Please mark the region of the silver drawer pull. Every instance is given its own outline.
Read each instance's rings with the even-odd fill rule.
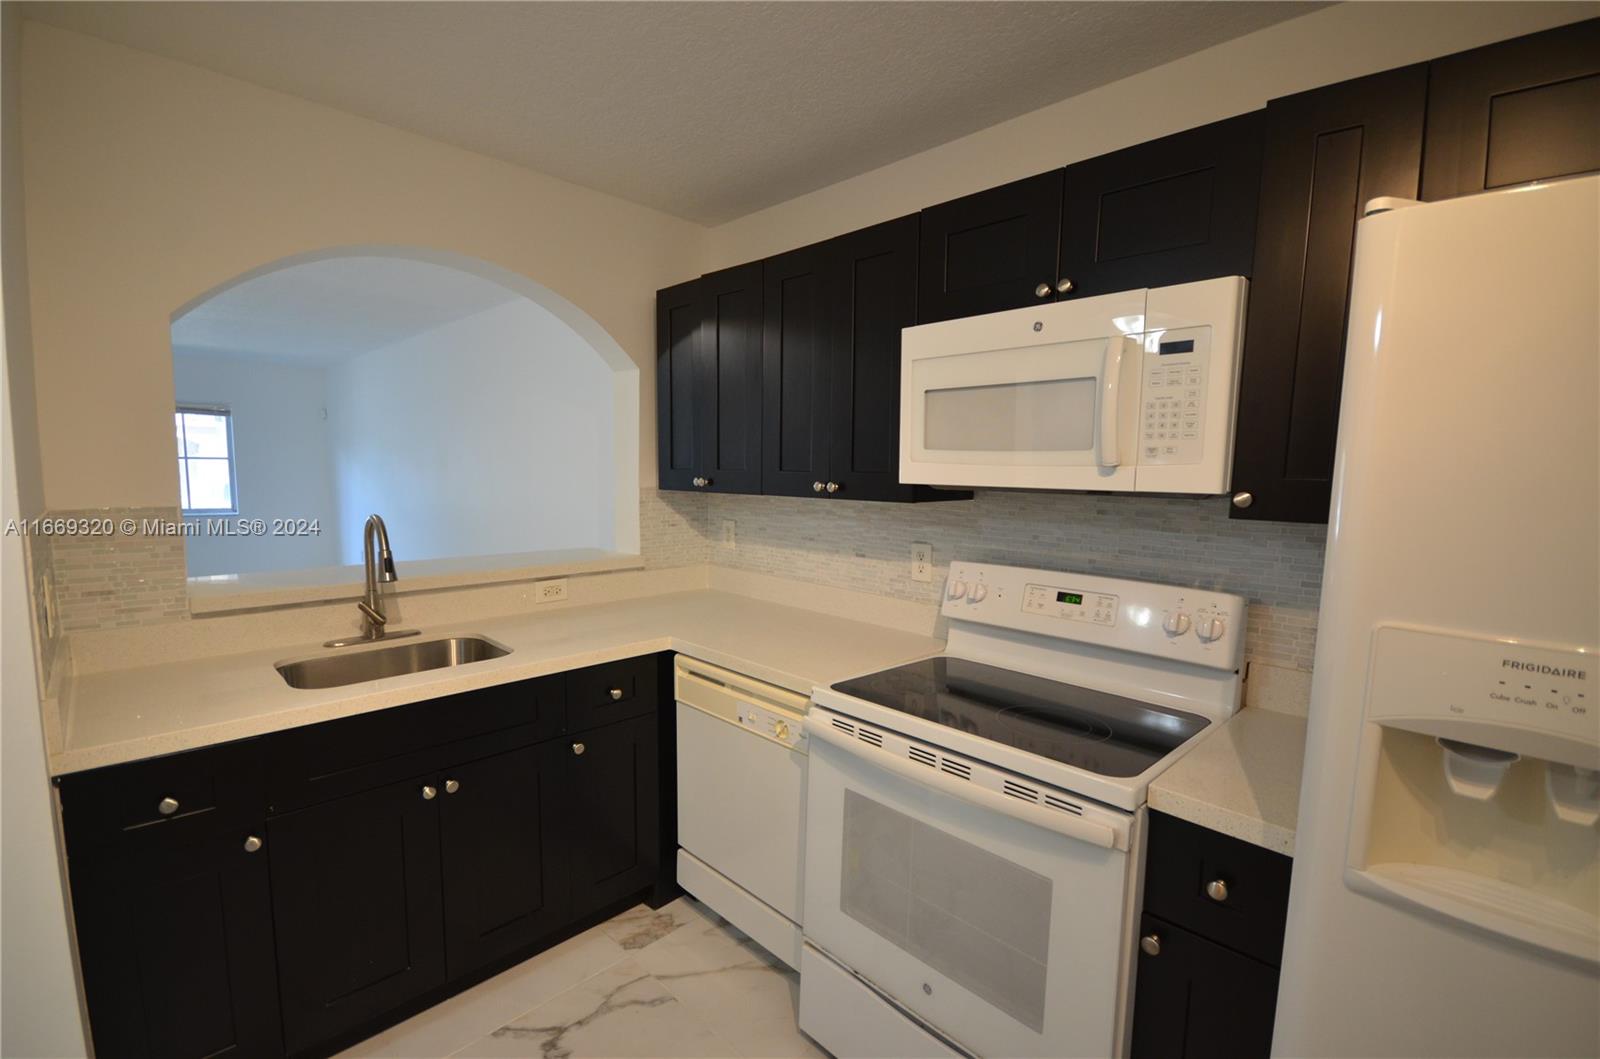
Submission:
[[[263,846],[263,840],[257,836],[251,835],[244,840],[243,845],[245,852],[252,853],[259,851]]]
[[[1216,879],[1208,882],[1205,889],[1208,897],[1217,902],[1225,902],[1228,897],[1228,887],[1225,881],[1220,879]]]
[[[179,808],[179,804],[178,800],[170,796],[162,798],[158,804],[158,812],[164,816],[169,816],[175,813]]]
[[[446,794],[453,794],[458,792],[460,788],[459,782],[454,779],[447,779],[444,786]]]
[[[433,800],[437,795],[437,789],[431,785],[424,785],[421,789],[421,795],[424,800]]]
[[[1159,935],[1152,933],[1141,938],[1140,943],[1140,948],[1146,955],[1154,957],[1159,955],[1161,951],[1161,945]]]
[[[620,701],[624,695],[623,689],[619,688],[611,688],[609,691],[609,695],[612,701]]]
[[[580,742],[576,742],[572,744],[572,748],[574,755],[580,756],[584,753],[586,748],[584,743]]]

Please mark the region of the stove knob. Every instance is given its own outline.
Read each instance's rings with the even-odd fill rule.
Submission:
[[[1163,623],[1163,630],[1172,636],[1178,636],[1187,632],[1191,624],[1190,616],[1186,611],[1178,610],[1168,614]]]
[[[774,724],[773,733],[778,740],[786,742],[790,739],[790,731],[787,722],[783,720],[777,720]]]
[[[1226,633],[1226,625],[1224,619],[1220,617],[1211,617],[1202,621],[1196,630],[1199,637],[1202,641],[1212,642],[1221,638]]]
[[[978,603],[986,597],[987,593],[987,588],[985,584],[981,582],[975,582],[971,587],[968,596],[969,603]]]
[[[954,600],[963,598],[966,594],[967,590],[967,586],[966,582],[958,579],[953,579],[949,582],[948,591],[948,598]]]

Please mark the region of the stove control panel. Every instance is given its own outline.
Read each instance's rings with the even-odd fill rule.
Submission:
[[[1091,622],[1107,626],[1115,625],[1117,618],[1117,596],[1041,584],[1027,584],[1024,590],[1022,607],[1025,612],[1077,621]]]
[[[1237,595],[1201,589],[1056,571],[956,561],[952,562],[941,612],[955,622],[995,626],[1163,657],[1219,669],[1237,670],[1242,663],[1245,600]]]

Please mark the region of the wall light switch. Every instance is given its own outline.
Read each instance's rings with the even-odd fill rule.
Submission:
[[[539,604],[563,601],[567,600],[567,578],[557,578],[538,581],[535,584],[535,603]]]
[[[730,550],[736,548],[736,521],[732,519],[723,519],[721,525],[721,538],[720,543],[722,548]]]
[[[931,544],[918,542],[912,544],[912,561],[911,574],[912,580],[919,582],[931,582],[933,561]]]

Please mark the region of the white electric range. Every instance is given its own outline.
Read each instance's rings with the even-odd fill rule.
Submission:
[[[942,609],[951,625],[945,654],[816,689],[805,725],[810,738],[800,1026],[836,1056],[1105,1056],[1125,1052],[1142,860],[1146,794],[1150,781],[1239,706],[1245,602],[1234,594],[1126,580],[958,561],[952,564]]]

